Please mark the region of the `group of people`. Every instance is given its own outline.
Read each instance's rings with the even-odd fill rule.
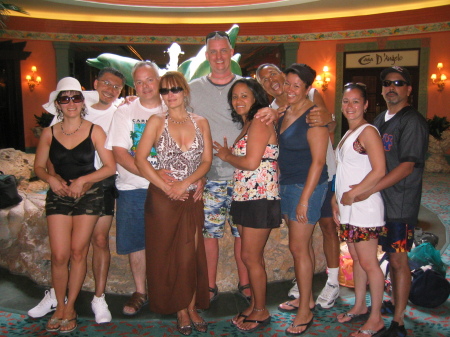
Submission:
[[[338,322],[348,322],[357,318],[368,318],[354,336],[406,336],[403,319],[410,279],[406,276],[407,260],[406,252],[410,250],[420,202],[421,181],[428,134],[425,119],[407,103],[412,80],[407,70],[399,67],[386,68],[380,75],[388,111],[380,115],[372,127],[363,117],[368,105],[365,84],[349,83],[343,89],[342,112],[349,122],[349,129],[334,152],[329,137],[335,126],[334,115],[328,112],[319,93],[312,86],[316,72],[305,64],[294,64],[283,71],[273,64],[263,64],[257,69],[256,79],[239,77],[231,72],[231,58],[234,52],[228,34],[218,31],[206,35],[206,56],[212,72],[188,84],[181,73],[170,71],[159,78],[157,65],[149,61],[138,62],[131,71],[138,99],[118,107],[118,97],[125,82],[124,75],[112,68],[103,68],[94,84],[97,94],[92,105],[76,78],[61,79],[45,108],[57,114],[53,126],[44,130],[36,154],[35,168],[37,176],[50,184],[46,204],[52,264],[52,288],[38,305],[28,312],[31,317],[40,317],[55,309],[46,326],[47,331],[71,332],[77,328],[77,319],[74,304],[85,277],[89,242],[94,243],[93,268],[96,285],[92,306],[97,323],[110,322],[111,316],[104,294],[109,265],[108,235],[116,204],[117,252],[128,256],[136,290],[123,307],[123,315],[135,315],[148,303],[151,311],[162,314],[177,313],[177,330],[184,335],[207,331],[208,323],[198,314],[219,296],[216,280],[219,253],[218,242],[228,221],[235,240],[234,249],[241,295],[248,301],[248,307],[231,319],[239,331],[254,332],[270,323],[271,317],[266,307],[266,274],[263,252],[272,229],[278,228],[284,217],[289,229],[289,247],[293,257],[296,283],[289,293],[297,299],[279,304],[279,310],[297,313],[286,332],[290,335],[303,335],[312,324],[314,307],[332,308],[338,296],[339,238],[347,243],[354,262],[355,304],[349,311],[337,316]],[[384,279],[375,256],[379,239],[390,256],[395,312],[391,326],[386,330],[381,315]],[[312,293],[314,262],[312,235],[316,221],[321,225],[329,280],[315,302]],[[365,299],[366,284],[370,285],[372,308],[369,312]],[[411,145],[410,135],[417,140]],[[268,95],[274,99],[270,105]]]

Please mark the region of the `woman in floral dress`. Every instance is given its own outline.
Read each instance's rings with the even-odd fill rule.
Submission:
[[[253,118],[259,108],[268,106],[268,101],[264,90],[253,78],[244,78],[236,81],[230,89],[228,96],[228,100],[232,113],[232,119],[242,125],[242,130],[230,150],[225,139],[223,147],[215,141],[213,147],[217,151],[216,156],[236,167],[234,174],[234,187],[230,213],[234,222],[237,226],[242,240],[241,252],[243,261],[248,271],[252,294],[250,306],[232,320],[239,330],[247,332],[254,331],[270,323],[271,317],[265,305],[267,278],[263,254],[265,245],[272,229],[280,227],[281,219],[280,197],[278,191],[278,176],[277,171],[278,145],[276,133],[273,125],[267,125]]]

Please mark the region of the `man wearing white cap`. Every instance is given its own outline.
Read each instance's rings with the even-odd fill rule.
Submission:
[[[111,176],[103,181],[104,202],[105,206],[102,214],[99,218],[95,226],[91,241],[93,248],[93,254],[92,267],[95,280],[95,294],[91,304],[95,317],[97,323],[107,323],[111,321],[112,317],[105,299],[105,291],[110,262],[109,237],[109,232],[112,222],[114,214],[116,189],[115,186],[115,176]],[[85,119],[93,123],[101,126],[107,134],[114,114],[121,102],[118,98],[125,83],[125,78],[123,74],[114,68],[104,68],[99,73],[97,78],[94,83],[94,87],[97,91],[83,91],[88,109]],[[35,307],[28,311],[29,316],[36,318],[41,317],[54,310],[57,303],[54,290],[52,287],[45,295],[44,299]],[[50,113],[56,114],[54,99],[42,106]],[[96,152],[95,161],[95,166],[98,170],[102,165],[101,160]],[[52,122],[53,125],[59,122],[56,115]]]

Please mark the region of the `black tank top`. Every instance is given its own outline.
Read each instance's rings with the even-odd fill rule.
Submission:
[[[53,130],[53,126],[51,127],[53,135],[49,153],[49,157],[54,167],[56,173],[59,174],[70,186],[70,180],[76,179],[80,177],[91,173],[96,170],[94,164],[95,152],[95,148],[91,138],[91,136],[94,125],[92,123],[88,137],[71,150],[67,149],[54,137]]]

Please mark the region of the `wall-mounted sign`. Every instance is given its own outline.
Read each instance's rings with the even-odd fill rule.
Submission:
[[[382,68],[394,66],[419,66],[419,50],[397,50],[395,51],[386,51],[358,53],[346,53],[346,68],[374,68],[378,67]]]

